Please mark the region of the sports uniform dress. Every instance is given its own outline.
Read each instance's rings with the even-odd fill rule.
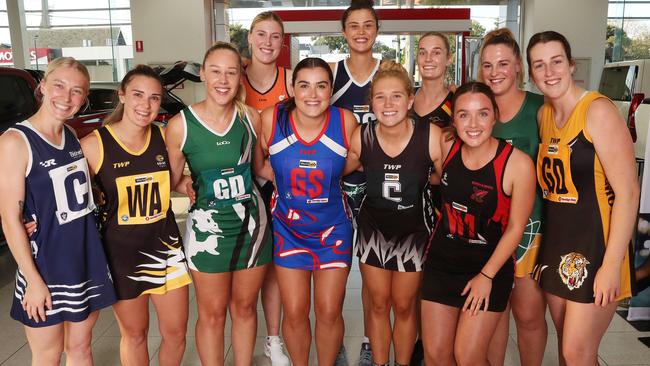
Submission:
[[[429,123],[415,124],[411,137],[403,151],[395,157],[388,156],[380,145],[376,135],[377,121],[361,126],[361,153],[360,158],[367,180],[367,195],[363,202],[357,219],[358,229],[356,252],[361,263],[389,270],[403,272],[414,272],[422,270],[424,249],[428,241],[429,231],[424,220],[423,193],[428,183],[431,161],[427,158],[429,154]]]
[[[120,300],[132,299],[144,294],[161,294],[186,285],[191,282],[179,232],[170,203],[170,171],[162,130],[154,125],[149,128],[147,141],[140,151],[132,151],[125,146],[113,132],[109,125],[94,131],[100,143],[100,161],[95,176],[95,181],[102,192],[104,199],[100,217],[102,238],[109,263],[117,294]]]
[[[443,211],[441,220],[437,226],[427,254],[422,287],[422,299],[461,308],[467,296],[460,295],[469,280],[478,275],[493,253],[508,223],[511,198],[504,193],[502,184],[504,171],[514,147],[500,139],[494,159],[481,168],[472,171],[464,166],[461,154],[462,140],[456,139],[443,165],[441,184]],[[493,278],[488,311],[500,312],[505,310],[514,280],[514,261],[507,260]]]
[[[283,67],[278,66],[275,80],[271,87],[266,92],[261,92],[255,89],[251,84],[247,75],[245,73],[242,79],[242,84],[244,85],[246,92],[246,98],[245,103],[250,106],[260,111],[266,108],[274,106],[275,104],[284,100],[289,97],[288,89],[286,81],[286,74],[287,70]]]
[[[442,102],[431,112],[423,116],[418,115],[413,108],[411,111],[416,124],[425,123],[431,123],[441,128],[445,128],[451,126],[452,122],[452,105],[453,93],[450,91]],[[426,216],[425,217],[427,225],[430,229],[434,228],[440,213],[442,202],[441,204],[440,190],[439,185],[427,185],[425,192],[425,204],[424,208]],[[417,95],[419,88],[415,92]]]
[[[452,122],[452,104],[453,94],[450,90],[445,98],[434,110],[427,114],[423,116],[418,115],[413,109],[412,112],[413,117],[417,123],[422,122],[427,122],[432,123],[436,125],[441,128],[444,128],[450,126]],[[415,92],[417,94],[419,91],[419,87]]]
[[[539,137],[537,121],[537,112],[544,102],[543,95],[527,92],[524,101],[520,109],[510,121],[495,124],[491,135],[504,140],[525,153],[536,161],[539,142]],[[515,252],[516,262],[515,266],[516,276],[521,277],[528,276],[532,273],[541,241],[542,204],[541,197],[541,191],[537,190],[533,208],[521,240]]]
[[[568,300],[584,303],[594,303],[593,281],[596,274],[602,263],[608,239],[612,207],[615,197],[595,150],[591,137],[586,129],[586,116],[590,103],[604,96],[596,92],[588,92],[580,99],[565,125],[560,130],[556,127],[552,106],[546,103],[541,110],[539,155],[537,161],[537,176],[544,200],[544,220],[543,241],[540,248],[534,274],[543,290]],[[631,276],[630,247],[621,264],[619,300],[631,296]]]
[[[267,211],[258,189],[252,178],[251,165],[253,152],[257,137],[248,117],[241,118],[235,108],[230,124],[224,133],[218,133],[205,124],[190,106],[182,111],[183,120],[185,125],[181,150],[185,156],[190,169],[194,189],[197,194],[196,203],[191,207],[186,224],[185,250],[190,269],[207,273],[229,272],[263,265],[271,261],[272,245]]]
[[[108,266],[92,211],[95,207],[92,195],[88,168],[78,140],[68,128],[64,126],[60,145],[56,146],[44,138],[29,122],[25,121],[9,129],[21,134],[28,146],[29,157],[25,180],[24,214],[36,221],[39,228],[30,236],[30,241],[34,263],[51,295],[53,308],[45,310],[46,320],[38,323],[28,317],[21,304],[28,284],[21,270],[16,271],[15,289],[10,317],[30,327],[44,327],[68,321],[77,322],[85,320],[92,312],[112,305],[116,300],[115,293]]]
[[[380,65],[380,60],[376,60],[376,64],[367,79],[361,83],[354,80],[347,66],[346,60],[340,60],[336,65],[334,72],[333,94],[330,101],[331,105],[352,111],[360,124],[366,124],[376,118],[371,109],[370,98],[370,90],[371,82]],[[348,203],[352,210],[353,215],[356,217],[365,194],[366,185],[365,180],[365,175],[361,172],[356,171],[344,177],[344,192],[348,198]]]
[[[273,130],[268,142],[271,163],[275,176],[276,190],[272,206],[274,241],[274,263],[279,266],[296,269],[311,270],[349,267],[351,262],[352,227],[341,188],[341,178],[349,146],[346,137],[342,110],[335,107],[329,107],[327,119],[319,136],[309,142],[302,140],[296,130],[291,116],[287,116],[286,106],[281,104],[276,106],[274,115]]]

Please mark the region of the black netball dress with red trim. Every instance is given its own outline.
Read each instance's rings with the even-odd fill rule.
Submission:
[[[461,308],[466,299],[461,293],[469,280],[478,274],[493,253],[508,223],[511,199],[503,190],[503,175],[513,147],[504,141],[500,140],[495,156],[491,161],[481,168],[474,170],[468,169],[463,163],[461,154],[462,140],[457,140],[453,145],[443,165],[441,181],[442,217],[437,226],[428,251],[425,265],[422,289],[422,299]],[[488,310],[498,312],[504,311],[511,291],[514,279],[514,261],[508,260],[494,277],[491,290]]]

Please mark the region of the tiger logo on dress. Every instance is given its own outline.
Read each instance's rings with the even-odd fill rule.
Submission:
[[[584,255],[575,252],[571,252],[561,257],[561,261],[558,268],[558,272],[563,282],[568,288],[570,291],[581,287],[588,274],[587,265],[590,263]]]

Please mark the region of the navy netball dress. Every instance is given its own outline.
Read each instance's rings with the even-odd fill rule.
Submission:
[[[358,81],[354,79],[347,66],[346,59],[338,61],[334,70],[333,94],[330,100],[330,104],[334,106],[352,111],[359,124],[366,124],[375,119],[377,119],[371,109],[370,98],[371,81],[378,70],[380,65],[380,60],[375,60],[375,64],[370,74],[366,80],[362,81]],[[348,198],[347,203],[350,207],[355,220],[365,196],[366,188],[366,180],[364,172],[354,171],[343,178],[343,189],[345,194]]]
[[[46,311],[46,320],[37,323],[28,317],[21,304],[28,283],[19,269],[16,274],[15,290],[11,312],[11,317],[29,327],[43,327],[67,321],[77,322],[85,320],[92,312],[114,304],[116,298],[106,259],[92,212],[94,206],[87,164],[78,141],[69,129],[64,127],[60,146],[55,146],[48,141],[26,120],[10,129],[22,134],[28,146],[29,158],[25,182],[25,215],[37,221],[37,229],[30,238],[34,263],[43,280],[48,287],[52,300],[53,308]]]
[[[351,222],[341,189],[341,180],[348,148],[345,131],[342,110],[335,107],[329,107],[327,119],[320,134],[311,142],[304,141],[297,133],[292,118],[286,113],[284,104],[275,108],[273,131],[268,143],[271,163],[275,176],[276,190],[274,194],[272,205],[274,240],[274,263],[283,267],[308,270],[349,267],[351,260],[352,228]]]

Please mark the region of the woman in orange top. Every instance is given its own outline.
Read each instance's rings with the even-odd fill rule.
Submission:
[[[274,12],[269,11],[258,14],[253,20],[248,36],[248,40],[251,51],[251,59],[242,78],[242,83],[246,91],[245,103],[261,112],[265,108],[271,107],[292,95],[290,86],[292,71],[277,65],[277,59],[282,47],[284,32],[282,21]],[[282,308],[279,289],[275,272],[272,264],[266,274],[262,290],[262,302],[267,330],[267,336],[264,349],[265,355],[271,359],[273,366],[280,366],[289,365],[289,359],[284,353],[279,333]],[[268,208],[273,189],[272,182],[257,178],[262,187],[261,192]]]

